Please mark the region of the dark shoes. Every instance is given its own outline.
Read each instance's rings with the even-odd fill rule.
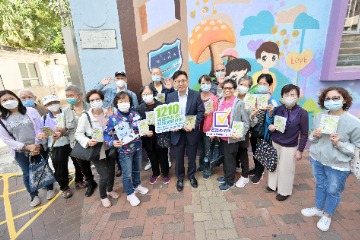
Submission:
[[[211,169],[210,164],[208,163],[206,164],[205,162],[205,165],[203,173],[203,178],[206,180],[210,178],[212,170],[211,172]]]
[[[90,197],[94,192],[95,188],[96,190],[97,184],[95,181],[90,181],[92,182],[88,182],[87,191],[86,189],[85,195],[86,197]]]
[[[218,183],[221,184],[225,183],[225,178],[226,177],[222,176],[218,178],[217,179]]]
[[[253,169],[249,171],[246,173],[250,176],[254,176],[256,172],[255,173],[255,169]]]
[[[257,176],[259,175],[254,175],[256,176],[253,176],[251,180],[253,184],[259,184],[263,177],[263,175]]]
[[[198,187],[198,183],[195,177],[194,177],[190,179],[190,183],[193,188],[197,188]]]
[[[176,187],[179,192],[181,192],[182,191],[184,186],[183,181],[184,180],[177,180]]]
[[[264,190],[265,193],[268,193],[275,192],[275,190],[271,189],[268,185]]]
[[[280,194],[277,194],[276,199],[276,200],[280,201],[284,201],[290,196],[288,195],[289,196],[284,196]]]
[[[234,185],[233,183],[233,185],[229,185],[225,183],[224,183],[220,185],[219,188],[220,190],[225,192],[226,191],[230,190]]]

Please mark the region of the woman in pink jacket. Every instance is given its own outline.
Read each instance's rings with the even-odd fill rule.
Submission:
[[[210,92],[211,86],[211,79],[209,75],[204,75],[199,78],[199,83],[201,91],[201,98],[205,106],[205,111],[204,118],[200,126],[202,131],[201,132],[200,143],[199,150],[200,148],[199,166],[198,171],[203,171],[203,178],[206,179],[210,178],[211,174],[210,160],[212,152],[214,148],[215,141],[213,141],[215,137],[211,137],[206,136],[206,132],[210,131],[213,121],[213,113],[218,107],[218,98],[214,94]]]

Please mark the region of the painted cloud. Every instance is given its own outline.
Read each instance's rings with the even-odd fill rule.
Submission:
[[[244,24],[244,26],[240,33],[241,36],[257,34],[271,34],[271,30],[274,25],[275,22],[274,17],[269,11],[262,11],[257,14],[257,16],[251,16],[245,19]]]
[[[295,7],[285,10],[281,11],[276,17],[276,24],[292,24],[295,20],[298,15],[303,12],[306,12],[307,9],[305,5],[301,4]]]

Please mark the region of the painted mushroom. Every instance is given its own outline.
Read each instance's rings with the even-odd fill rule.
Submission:
[[[199,24],[195,26],[189,39],[189,52],[192,59],[195,63],[203,63],[211,58],[212,64],[212,69],[210,73],[212,76],[215,67],[217,63],[222,63],[221,54],[225,49],[232,48],[236,45],[236,38],[234,33],[230,26],[221,20],[216,20],[211,19],[207,20],[204,20]]]

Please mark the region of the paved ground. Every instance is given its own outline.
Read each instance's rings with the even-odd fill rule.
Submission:
[[[179,193],[175,190],[175,178],[171,179],[170,185],[164,185],[160,183],[153,185],[147,183],[152,171],[142,172],[142,184],[150,189],[149,194],[139,197],[142,202],[138,207],[131,207],[127,201],[124,192],[117,201],[112,201],[113,206],[107,210],[100,205],[98,193],[89,198],[83,198],[84,190],[76,191],[72,198],[65,200],[59,197],[51,202],[43,200],[43,205],[34,212],[23,214],[31,210],[25,190],[8,195],[5,191],[12,192],[23,189],[21,176],[8,178],[9,174],[0,177],[0,193],[4,192],[0,200],[10,199],[12,214],[0,207],[0,239],[10,239],[9,233],[14,238],[18,235],[18,239],[166,239],[306,239],[359,239],[360,229],[360,183],[352,176],[348,179],[342,202],[333,218],[333,222],[329,231],[324,233],[315,228],[318,218],[305,218],[299,213],[303,207],[314,206],[314,180],[307,160],[297,163],[295,184],[293,194],[287,201],[281,203],[275,200],[275,193],[264,193],[263,189],[266,185],[267,173],[260,185],[249,184],[243,189],[234,188],[225,193],[219,191],[216,178],[222,174],[222,169],[218,168],[210,180],[204,181],[198,173],[199,185],[198,189],[192,189],[188,181],[185,184],[184,192]],[[122,192],[123,188],[119,178],[116,178],[116,190]],[[3,188],[8,179],[9,190]],[[44,199],[44,192],[40,189],[40,197]],[[171,167],[171,176],[174,177],[174,167]],[[34,221],[26,225],[34,216]],[[15,217],[22,213],[19,218]]]

